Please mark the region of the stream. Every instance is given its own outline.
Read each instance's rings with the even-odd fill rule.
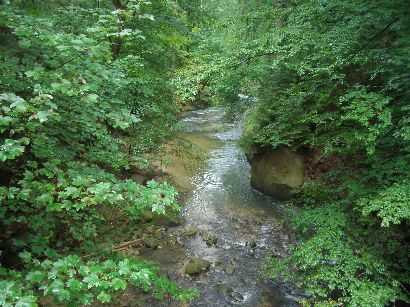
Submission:
[[[241,135],[241,124],[223,124],[222,113],[219,109],[188,111],[183,118],[183,128],[179,136],[192,142],[202,149],[206,157],[201,165],[194,167],[186,167],[186,158],[170,157],[171,161],[166,170],[181,193],[180,201],[182,208],[180,213],[181,225],[167,229],[167,237],[175,239],[176,244],[166,244],[155,250],[147,250],[143,257],[160,263],[162,272],[177,281],[180,285],[198,289],[202,296],[192,302],[188,306],[297,306],[297,291],[292,285],[262,277],[259,272],[261,260],[267,256],[274,255],[279,256],[287,254],[288,233],[281,222],[282,204],[252,189],[250,185],[250,167],[237,142]],[[212,265],[208,271],[194,276],[183,275],[184,267],[190,258],[195,256],[208,260]],[[217,243],[209,247],[204,240],[205,235],[217,235]],[[149,303],[145,302],[145,306],[171,306],[164,302]],[[195,229],[194,234],[184,235],[188,229]]]

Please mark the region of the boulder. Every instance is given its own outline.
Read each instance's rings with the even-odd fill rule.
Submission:
[[[196,275],[206,271],[209,270],[211,264],[210,263],[210,262],[204,259],[202,259],[198,257],[192,257],[186,265],[184,269],[184,272],[189,275]]]
[[[252,187],[276,198],[284,200],[289,199],[291,190],[302,185],[304,181],[304,164],[302,156],[284,147],[280,147],[276,149],[265,148],[257,154],[248,159],[251,166],[251,183]]]

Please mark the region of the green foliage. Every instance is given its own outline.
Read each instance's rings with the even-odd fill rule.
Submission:
[[[180,299],[190,298],[194,293],[189,290],[180,289],[176,284],[157,274],[158,270],[152,263],[133,259],[125,258],[121,260],[87,261],[76,255],[72,255],[61,257],[54,261],[49,259],[42,261],[31,257],[30,252],[24,252],[19,255],[30,268],[30,272],[25,275],[18,271],[4,270],[1,273],[2,278],[7,278],[0,283],[1,302],[2,306],[36,306],[37,297],[33,295],[32,288],[37,289],[44,295],[53,295],[59,303],[64,303],[71,306],[88,305],[96,299],[102,303],[110,302],[115,292],[125,290],[129,284],[141,287],[146,291],[154,293],[158,298],[162,298],[164,293],[169,293]]]
[[[385,227],[389,227],[390,224],[399,224],[403,221],[410,220],[410,182],[404,179],[401,183],[396,183],[373,195],[368,198],[359,199],[358,206],[363,208],[363,215],[369,215],[374,212],[381,218],[381,226]]]
[[[64,1],[26,1],[0,2],[0,166],[0,240],[1,267],[0,306],[36,306],[39,297],[51,295],[57,302],[74,306],[99,301],[103,303],[111,302],[116,293],[133,284],[161,298],[166,294],[178,299],[188,300],[197,293],[183,289],[158,273],[158,269],[152,263],[111,254],[94,253],[108,208],[131,221],[139,220],[143,211],[149,210],[158,214],[176,213],[179,209],[176,190],[166,183],[148,182],[144,187],[131,180],[121,180],[124,171],[145,163],[144,153],[162,148],[158,144],[169,137],[177,120],[178,105],[174,101],[168,78],[178,66],[183,64],[184,48],[190,41],[185,12],[172,1],[155,1],[133,0],[124,2]]]
[[[34,235],[27,235],[24,242],[18,241],[20,245],[29,246],[37,255],[42,255],[43,251],[51,242],[43,238],[62,237],[65,232],[64,240],[72,240],[80,242],[88,238],[97,236],[97,222],[103,218],[99,212],[99,206],[111,206],[117,210],[121,210],[128,214],[130,219],[138,219],[141,211],[148,209],[160,214],[164,214],[166,209],[171,210],[179,210],[175,200],[177,194],[175,189],[166,184],[161,184],[151,181],[144,187],[131,180],[120,181],[116,179],[114,175],[107,173],[95,166],[88,166],[83,163],[70,162],[66,165],[67,171],[62,167],[61,162],[53,160],[39,167],[36,162],[28,162],[27,167],[31,170],[26,170],[17,186],[2,188],[0,196],[2,198],[1,215],[4,225],[11,228],[19,225]],[[41,212],[40,216],[35,214]],[[42,242],[38,247],[38,242]]]
[[[410,198],[408,191],[409,187],[406,168],[400,168],[401,164],[408,160],[408,156],[404,156],[399,159],[387,161],[378,156],[358,161],[344,161],[344,169],[335,169],[324,174],[317,180],[308,182],[299,190],[299,197],[294,200],[295,204],[305,208],[293,210],[289,217],[293,228],[298,237],[292,249],[292,256],[282,259],[271,258],[262,265],[264,273],[272,277],[283,276],[305,288],[312,297],[305,302],[332,306],[347,305],[360,306],[384,306],[396,301],[409,301],[405,288],[409,281],[409,247],[404,243],[408,235],[406,224],[409,219]]]

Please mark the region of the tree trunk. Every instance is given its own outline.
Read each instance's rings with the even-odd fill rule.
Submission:
[[[111,47],[113,60],[115,61],[119,56],[121,51],[122,43],[122,39],[121,37],[117,37],[113,42]],[[121,0],[112,0],[112,2],[116,10],[124,10],[125,8]],[[119,33],[123,30],[123,28],[124,20],[120,17],[117,21],[117,29]]]

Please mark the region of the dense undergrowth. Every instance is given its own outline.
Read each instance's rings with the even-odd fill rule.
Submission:
[[[104,250],[100,236],[103,231],[107,210],[131,221],[138,221],[144,209],[163,215],[179,210],[175,189],[168,184],[151,181],[143,187],[132,180],[121,180],[128,171],[146,166],[145,153],[158,151],[163,140],[168,138],[177,120],[180,105],[175,98],[169,82],[175,70],[182,65],[190,35],[192,8],[184,2],[131,0],[127,1],[0,1],[0,194],[0,258],[0,306],[35,306],[41,296],[53,296],[57,302],[70,305],[87,304],[97,300],[103,303],[111,301],[114,294],[133,284],[160,297],[167,295],[184,300],[196,295],[194,291],[183,289],[159,274],[154,264]]]
[[[398,0],[354,1],[301,0],[279,1],[226,1],[211,4],[210,10],[223,12],[204,33],[191,65],[185,73],[189,80],[196,76],[198,90],[207,83],[207,89],[226,107],[231,118],[242,116],[246,122],[241,144],[249,156],[268,146],[274,148],[285,146],[301,153],[306,160],[306,183],[296,193],[292,202],[298,209],[289,215],[297,240],[290,257],[283,259],[270,259],[263,266],[264,273],[274,278],[282,276],[305,288],[309,296],[304,303],[324,306],[381,306],[402,302],[410,303],[409,240],[410,198],[409,156],[410,146],[409,111],[410,23],[408,2]]]

